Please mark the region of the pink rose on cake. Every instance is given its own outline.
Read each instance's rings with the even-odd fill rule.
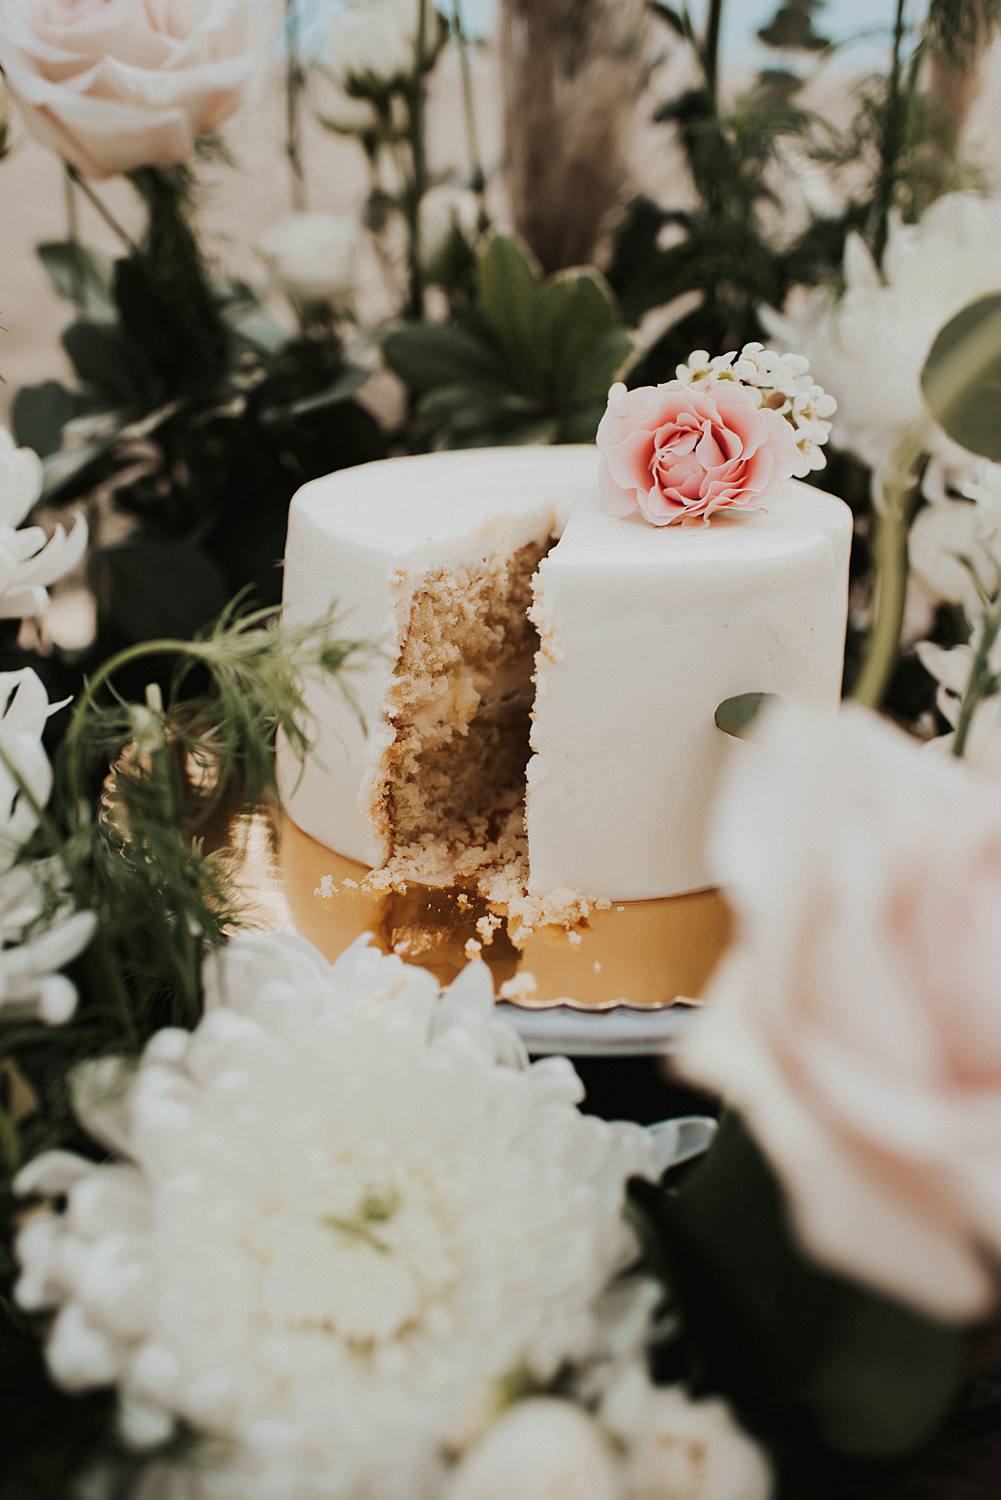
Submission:
[[[720,509],[749,509],[758,505],[770,489],[793,476],[799,463],[794,429],[781,413],[761,404],[753,392],[734,380],[707,380],[694,387],[678,379],[659,385],[627,390],[623,384],[613,385],[596,440],[601,456],[600,484],[602,497],[612,514],[627,515],[638,509],[648,522],[661,527],[699,517],[705,522]]]

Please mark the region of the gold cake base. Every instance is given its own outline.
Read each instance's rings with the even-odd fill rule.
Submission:
[[[483,941],[476,924],[490,910],[480,897],[466,891],[413,885],[402,892],[376,893],[363,889],[367,868],[331,852],[271,807],[228,817],[213,841],[246,904],[249,920],[267,930],[297,932],[333,961],[362,933],[370,933],[380,948],[430,969],[443,984],[451,981],[469,961],[470,943]],[[532,1011],[562,1006],[590,1012],[629,1007],[654,1011],[699,998],[727,943],[731,919],[720,893],[708,891],[666,899],[614,904],[610,909],[593,911],[585,924],[572,934],[560,928],[538,928],[520,950],[511,943],[503,924],[479,953],[492,971],[499,996]]]

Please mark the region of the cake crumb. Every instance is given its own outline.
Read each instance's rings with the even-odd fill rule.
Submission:
[[[464,954],[467,960],[471,962],[478,958],[482,952],[483,944],[478,941],[474,938],[469,938],[464,945]]]
[[[493,941],[494,935],[502,925],[502,918],[495,914],[486,914],[478,919],[475,926],[481,942],[481,946],[489,946]]]
[[[611,910],[612,903],[610,899],[606,897],[601,897],[596,900],[595,905],[598,910],[603,911]]]
[[[578,931],[572,930],[567,933],[569,943],[575,946],[581,946],[583,939],[581,933]]]
[[[469,894],[463,891],[456,896],[456,905],[459,910],[467,910],[471,904]]]
[[[621,913],[625,911],[625,906],[620,904],[615,907],[616,912]]]
[[[595,960],[593,964],[593,971],[596,975],[601,973],[603,968],[602,964],[599,960]]]
[[[331,874],[326,874],[321,876],[319,884],[314,889],[313,894],[321,899],[326,900],[333,898],[337,893],[337,888],[334,878]]]
[[[501,983],[499,991],[500,998],[517,1003],[529,999],[538,992],[538,984],[534,975],[526,970]]]
[[[345,878],[342,882],[343,887],[350,890],[359,890],[359,882],[351,878]]]

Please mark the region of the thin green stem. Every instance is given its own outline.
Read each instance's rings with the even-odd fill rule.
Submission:
[[[718,111],[719,87],[719,59],[723,9],[723,0],[710,0],[704,40],[704,69],[707,93],[714,113]]]
[[[892,481],[887,484],[882,508],[875,513],[875,532],[873,548],[877,579],[874,624],[868,640],[862,666],[851,695],[855,701],[875,709],[881,705],[898,658],[905,606],[908,574],[908,539],[910,524],[918,494],[918,485],[910,463],[900,463]]]
[[[990,659],[1001,628],[1001,595],[984,617],[980,636],[960,705],[952,747],[953,756],[960,759],[964,756],[976,709],[990,688],[994,676]]]
[[[899,159],[903,140],[906,105],[901,88],[903,60],[903,46],[906,33],[906,0],[897,0],[883,137],[880,150],[880,164],[874,204],[874,223],[872,237],[872,249],[877,264],[881,265],[888,237],[890,213],[892,209],[899,175]]]
[[[78,747],[85,720],[96,704],[99,693],[122,668],[145,658],[170,655],[186,655],[194,661],[204,660],[208,650],[202,643],[170,638],[161,638],[141,642],[125,648],[105,661],[92,677],[88,678],[75,705],[65,739],[65,754],[71,807],[75,809],[83,799],[85,784],[85,768],[81,763]]]
[[[302,139],[301,99],[307,76],[301,60],[298,10],[298,0],[286,0],[286,35],[287,61],[285,81],[286,125],[286,153],[290,170],[292,208],[298,212],[307,207],[307,194]]]
[[[72,166],[67,165],[66,172],[72,184],[79,189],[107,226],[116,236],[127,251],[131,254],[140,254],[140,247],[112,213],[87,180]]]
[[[486,178],[483,166],[475,102],[468,41],[465,31],[462,8],[462,0],[453,0],[453,23],[460,62],[465,124],[470,167],[472,189],[479,199],[482,218],[486,220],[485,196]]]
[[[409,249],[408,257],[410,286],[408,311],[411,317],[419,321],[424,316],[424,280],[420,218],[421,204],[427,188],[427,170],[425,133],[426,97],[425,64],[429,14],[429,0],[418,0],[418,20],[415,49],[415,63],[409,99],[410,142],[412,165],[408,209]]]
[[[67,166],[63,173],[64,196],[66,216],[66,238],[73,251],[70,267],[71,293],[74,306],[81,314],[85,309],[85,298],[83,281],[79,259],[81,245],[78,207],[75,184]]]

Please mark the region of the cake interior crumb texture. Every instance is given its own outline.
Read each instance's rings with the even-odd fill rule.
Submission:
[[[424,574],[412,592],[407,623],[385,710],[395,736],[384,754],[374,792],[374,815],[392,853],[371,883],[398,886],[410,880],[448,883],[466,880],[489,899],[503,904],[516,925],[580,919],[580,899],[565,891],[547,904],[527,898],[528,852],[524,810],[525,770],[529,757],[535,656],[541,642],[530,617],[533,577],[552,540],[496,554],[480,567],[437,568]]]

